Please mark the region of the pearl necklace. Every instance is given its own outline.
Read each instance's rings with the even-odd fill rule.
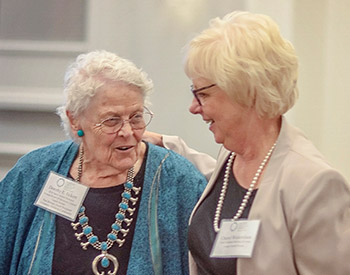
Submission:
[[[85,208],[83,205],[81,208],[78,215],[78,221],[75,223],[71,223],[71,227],[76,231],[80,225],[82,231],[74,234],[79,242],[83,236],[88,240],[80,243],[83,250],[86,250],[89,245],[102,252],[100,255],[96,256],[92,263],[92,269],[94,274],[103,275],[104,271],[100,273],[98,269],[99,261],[102,267],[106,268],[110,266],[110,260],[114,266],[113,270],[108,271],[109,275],[116,275],[119,265],[118,259],[106,251],[111,248],[116,241],[120,247],[124,244],[125,238],[129,231],[129,227],[133,220],[132,216],[135,210],[136,209],[129,206],[130,201],[134,206],[138,199],[137,195],[138,195],[142,187],[134,187],[133,183],[134,175],[134,167],[131,167],[128,172],[127,176],[127,180],[124,184],[124,191],[122,194],[122,200],[119,206],[119,212],[115,215],[116,221],[111,225],[112,231],[107,236],[107,241],[99,241],[97,236],[93,234],[93,228],[88,223],[89,220],[85,213]],[[84,152],[82,145],[79,154],[78,175],[76,181],[80,182],[81,177]],[[122,226],[123,221],[126,225],[126,230]],[[126,214],[128,211],[130,218],[126,218]],[[132,192],[134,193],[135,197],[132,197]],[[118,235],[122,235],[121,239]]]
[[[216,233],[220,231],[219,222],[224,201],[226,193],[228,186],[230,171],[235,156],[235,152],[231,152],[230,157],[226,166],[223,184],[222,187],[217,205],[213,222],[213,226]],[[270,157],[277,143],[274,143],[262,162],[254,176],[252,181],[241,203],[239,208],[233,218],[234,220],[238,220],[241,216],[247,204],[257,182],[263,169]]]

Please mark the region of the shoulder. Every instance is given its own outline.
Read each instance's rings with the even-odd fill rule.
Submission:
[[[44,174],[48,174],[50,170],[58,171],[61,163],[63,163],[63,159],[67,157],[67,161],[64,162],[64,165],[70,165],[70,159],[72,159],[77,149],[77,145],[70,140],[59,142],[43,147],[39,148],[28,153],[19,159],[13,168],[9,172],[4,179],[9,179],[19,177],[24,174],[28,181]]]
[[[293,204],[305,199],[310,200],[308,197],[322,196],[329,193],[331,189],[336,197],[341,193],[349,193],[349,186],[345,179],[338,170],[333,167],[306,136],[298,128],[285,124],[282,128],[275,150],[272,155],[265,174],[264,175],[264,183],[273,183],[276,188],[280,189],[281,194],[284,194],[284,198],[289,198],[286,200],[291,200]]]
[[[27,201],[33,202],[41,187],[44,183],[48,174],[52,171],[58,171],[59,167],[70,165],[69,159],[65,157],[70,150],[68,150],[75,147],[72,141],[66,141],[64,142],[60,142],[44,147],[35,150],[28,153],[19,159],[13,168],[9,171],[0,184],[0,197],[2,197],[3,203],[13,204],[20,203],[23,198]]]
[[[335,172],[335,170],[323,155],[305,135],[301,130],[287,123],[284,118],[280,135],[278,139],[276,148],[270,160],[271,166],[275,166],[273,170],[278,171],[278,170],[286,172],[295,173],[293,177],[299,176],[301,177],[306,176],[310,178],[313,175],[325,172]]]
[[[75,145],[73,141],[71,140],[67,140],[63,141],[57,142],[51,144],[44,147],[39,148],[28,153],[23,157],[24,159],[38,156],[42,155],[50,157],[55,157],[60,155],[66,151],[70,147]]]
[[[171,150],[148,143],[149,147],[148,159],[154,165],[158,167],[160,164],[165,171],[170,171],[174,173],[184,174],[191,173],[191,172],[195,175],[202,175],[194,165],[188,160],[186,158]]]
[[[71,147],[73,147],[78,146],[72,142],[74,141],[68,140],[67,141],[57,142],[47,146],[39,148],[28,153],[19,159],[17,165],[36,164],[38,164],[49,163],[51,160],[56,162],[64,156]]]
[[[206,179],[192,163],[182,156],[171,150],[150,144],[149,146],[146,169],[145,182],[151,183],[156,182],[158,183],[162,191],[162,198],[171,201],[175,194],[181,194],[181,199],[187,202],[183,204],[190,204],[192,208],[202,193],[207,183]]]

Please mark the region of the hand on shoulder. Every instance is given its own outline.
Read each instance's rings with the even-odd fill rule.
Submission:
[[[147,131],[145,131],[143,135],[143,140],[148,142],[159,146],[164,147],[162,135],[158,133]]]

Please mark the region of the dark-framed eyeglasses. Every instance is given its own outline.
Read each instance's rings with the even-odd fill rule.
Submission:
[[[199,105],[202,106],[202,98],[199,94],[198,96],[198,92],[200,92],[204,90],[208,89],[214,86],[216,86],[216,84],[212,84],[210,85],[196,89],[195,90],[193,85],[191,85],[191,91],[193,94],[193,95],[196,99]]]
[[[125,120],[119,117],[112,117],[105,119],[99,123],[94,125],[97,127],[100,127],[101,131],[102,131],[107,134],[113,134],[118,132],[123,126],[126,122],[128,122],[132,129],[137,130],[144,129],[150,123],[152,119],[154,114],[146,107],[145,106],[143,112],[138,112],[132,115],[130,118]]]

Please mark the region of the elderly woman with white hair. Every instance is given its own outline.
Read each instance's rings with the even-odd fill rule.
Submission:
[[[298,95],[297,86],[298,62],[293,46],[281,36],[277,24],[268,16],[246,12],[232,12],[222,19],[218,18],[212,20],[209,27],[190,41],[186,51],[185,72],[193,83],[192,92],[194,96],[190,109],[191,113],[201,115],[213,133],[216,142],[224,145],[219,153],[215,170],[206,169],[202,157],[198,158],[193,150],[189,150],[179,138],[148,133],[148,139],[179,152],[190,159],[208,174],[214,172],[192,214],[189,229],[190,269],[192,274],[287,275],[306,274],[328,275],[333,274],[350,275],[350,188],[343,176],[329,164],[302,132],[288,123],[284,115],[294,104]]]
[[[153,89],[153,84],[146,74],[131,62],[106,51],[95,51],[78,56],[66,73],[64,89],[67,103],[57,109],[65,129],[74,140],[56,143],[29,153],[20,159],[0,183],[0,274],[180,274],[188,274],[187,224],[192,209],[206,185],[206,180],[187,159],[171,151],[143,141],[142,136],[153,115],[146,105],[149,92]],[[75,217],[69,219],[70,207],[81,194],[80,186],[89,186],[86,196],[81,199],[82,207],[78,205]]]

